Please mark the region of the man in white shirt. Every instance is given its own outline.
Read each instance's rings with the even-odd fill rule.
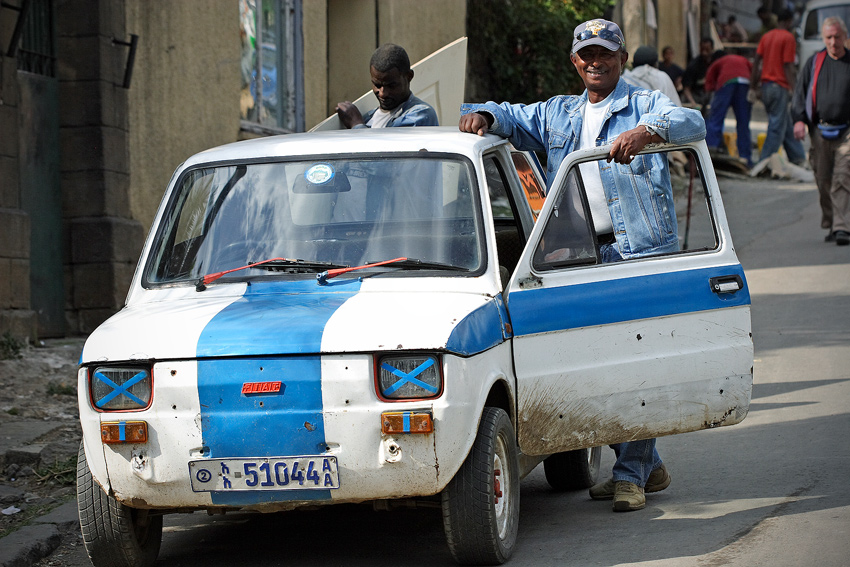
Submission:
[[[658,90],[672,100],[677,106],[681,106],[681,101],[672,80],[668,74],[658,69],[658,55],[656,50],[649,46],[640,46],[633,55],[633,69],[624,71],[622,76],[625,81],[633,85],[651,90]]]

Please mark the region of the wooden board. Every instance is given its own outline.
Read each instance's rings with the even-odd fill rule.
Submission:
[[[465,82],[467,38],[463,36],[411,66],[415,76],[411,82],[411,90],[413,94],[431,105],[437,113],[440,125],[456,125],[460,117],[460,106],[463,101]],[[378,106],[377,99],[371,90],[353,102],[363,115]],[[310,130],[315,131],[342,129],[343,127],[335,113]],[[364,73],[368,73],[368,64],[364,64]]]

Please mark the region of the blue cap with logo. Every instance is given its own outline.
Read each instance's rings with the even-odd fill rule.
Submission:
[[[612,51],[617,51],[625,48],[625,39],[618,25],[613,22],[602,19],[595,19],[583,23],[577,26],[574,31],[574,37],[572,47],[572,54],[585,47],[591,45],[600,45]]]

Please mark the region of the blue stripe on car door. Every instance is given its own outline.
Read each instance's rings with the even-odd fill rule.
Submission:
[[[743,270],[740,265],[705,268],[549,288],[545,287],[516,292],[508,296],[507,304],[515,337],[544,332],[556,331],[730,307],[750,305],[750,296],[746,283],[743,290],[734,293],[718,294],[713,292],[709,283],[710,277],[738,275],[745,281]]]

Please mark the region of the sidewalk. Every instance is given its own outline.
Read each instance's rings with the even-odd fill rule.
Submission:
[[[60,530],[79,531],[79,522],[76,499],[72,499],[56,508],[44,516],[34,519],[30,524],[0,539],[0,567],[27,567],[48,556],[60,546],[61,538]]]
[[[20,356],[0,360],[0,513],[0,533],[8,532],[0,541],[0,567],[27,567],[50,555],[71,534],[79,534],[79,524],[73,482],[76,476],[76,457],[81,437],[77,406],[76,385],[77,366],[83,343],[83,338],[46,340],[39,347],[27,346],[20,348]]]

